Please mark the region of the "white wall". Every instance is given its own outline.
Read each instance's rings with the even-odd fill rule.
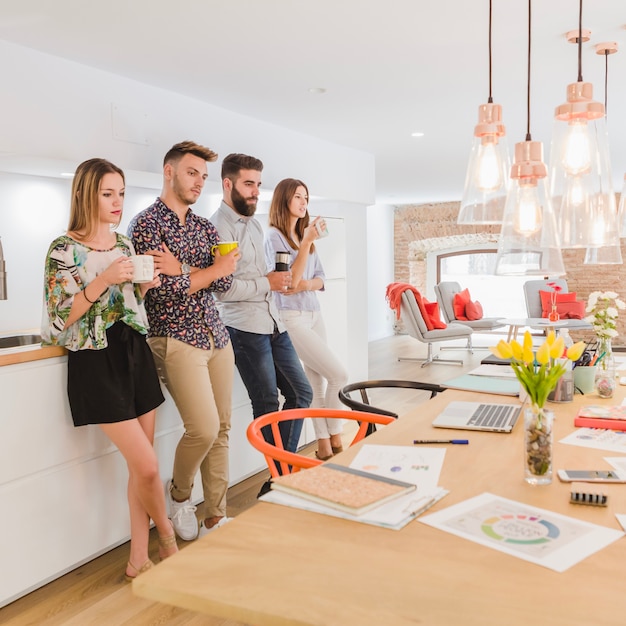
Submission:
[[[367,297],[368,301],[368,340],[372,341],[393,335],[393,313],[385,299],[386,286],[394,280],[394,207],[387,205],[374,205],[367,208],[367,244],[368,256],[367,261],[368,289]]]
[[[7,269],[9,300],[0,301],[0,333],[35,327],[40,323],[43,261],[48,243],[66,227],[69,201],[69,181],[57,177],[61,171],[72,171],[80,161],[96,156],[108,158],[127,171],[129,187],[122,230],[133,213],[145,207],[159,191],[162,156],[176,142],[188,138],[210,146],[223,156],[231,152],[246,152],[264,160],[264,185],[269,188],[283,178],[292,176],[304,179],[321,207],[328,203],[328,214],[345,220],[348,231],[346,287],[350,294],[347,303],[346,353],[352,355],[367,354],[367,324],[360,323],[367,308],[367,253],[365,227],[368,205],[374,201],[374,161],[372,155],[342,147],[221,109],[190,98],[15,45],[0,41],[0,69],[5,86],[0,123],[0,228]],[[200,214],[210,216],[219,197],[219,163],[209,165],[209,189],[196,207]],[[351,355],[350,378],[355,380],[367,375],[366,360]]]

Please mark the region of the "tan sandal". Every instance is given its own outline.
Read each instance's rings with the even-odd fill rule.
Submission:
[[[161,551],[169,550],[175,547],[177,548],[176,536],[172,525],[172,535],[165,537],[158,536],[159,550],[159,555],[162,560],[168,557],[161,556]]]
[[[316,451],[315,454],[316,458],[317,458],[322,461],[326,461],[332,458],[333,456],[333,454],[323,457],[319,455],[318,451]]]
[[[131,582],[138,576],[144,573],[156,565],[149,559],[147,559],[142,566],[138,568],[131,563],[133,562],[128,561],[127,566],[135,570],[136,574],[132,576],[125,572],[124,577],[127,582]]]
[[[343,446],[341,445],[337,447],[331,445],[333,454],[338,454],[342,452],[343,452]]]

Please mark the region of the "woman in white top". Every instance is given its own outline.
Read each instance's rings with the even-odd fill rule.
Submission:
[[[302,181],[294,179],[284,179],[275,187],[269,214],[269,230],[265,242],[268,265],[274,267],[275,253],[281,251],[290,253],[291,287],[285,292],[274,292],[281,317],[304,368],[314,393],[313,408],[341,408],[337,393],[347,382],[348,375],[344,367],[327,346],[325,326],[321,316],[319,303],[315,291],[324,290],[324,272],[313,242],[320,237],[315,224],[319,223],[324,227],[323,219],[318,217],[310,223],[308,212],[308,188]],[[315,419],[313,422],[318,443],[317,457],[325,461],[342,450],[342,419]]]

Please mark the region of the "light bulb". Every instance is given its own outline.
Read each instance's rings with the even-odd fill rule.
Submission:
[[[585,120],[574,120],[569,123],[567,134],[564,145],[562,157],[562,164],[566,173],[570,175],[580,175],[589,171],[591,164],[591,152],[587,121]]]
[[[502,176],[496,147],[497,141],[497,137],[485,137],[480,145],[477,158],[477,164],[475,184],[481,191],[492,191],[502,186]]]
[[[530,236],[539,231],[542,226],[542,208],[536,183],[534,181],[530,184],[520,184],[518,192],[518,207],[515,214],[514,227],[515,231],[525,236]]]

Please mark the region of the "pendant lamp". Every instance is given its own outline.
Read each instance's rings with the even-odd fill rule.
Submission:
[[[621,238],[626,238],[626,174],[624,174],[624,180],[621,192],[618,212],[618,216],[619,234]]]
[[[527,125],[526,140],[516,144],[514,160],[510,176],[512,180],[507,196],[496,261],[496,275],[560,276],[565,273],[556,226],[556,222],[547,188],[547,169],[543,159],[543,146],[541,142],[532,141],[530,130],[530,78],[531,56],[531,0],[528,0],[528,68],[527,91]]]
[[[567,101],[556,108],[554,127],[551,145],[551,161],[550,170],[551,194],[556,212],[562,248],[579,248],[615,245],[616,229],[615,202],[612,186],[609,148],[605,120],[605,108],[603,104],[593,100],[593,88],[591,83],[583,82],[581,61],[583,37],[582,20],[582,0],[579,0],[579,29],[568,33],[568,40],[578,44],[578,81],[567,86]],[[593,228],[601,222],[604,228]]]
[[[493,103],[492,92],[492,0],[489,4],[489,93],[488,102],[479,106],[478,123],[475,127],[474,134],[466,176],[463,195],[457,223],[466,225],[489,224],[501,224],[509,181],[509,171],[510,163],[505,128],[502,122],[502,106]]]
[[[594,235],[599,238],[604,238],[611,243],[597,247],[593,247],[587,248],[584,261],[585,265],[618,264],[622,264],[623,262],[621,251],[620,231],[621,223],[618,211],[616,224],[612,218],[608,224],[603,224],[601,215],[599,221],[592,226],[596,229],[604,229],[606,232]],[[617,42],[604,42],[596,45],[596,53],[605,56],[605,99],[604,103],[605,111],[605,118],[608,118],[608,56],[617,52],[618,46]],[[614,194],[611,193],[613,200],[613,205],[607,213],[610,217],[615,215],[615,201]]]

